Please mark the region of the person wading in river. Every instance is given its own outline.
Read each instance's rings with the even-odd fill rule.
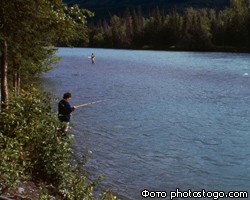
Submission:
[[[93,65],[95,61],[95,56],[93,52],[91,55],[91,60]]]
[[[61,122],[62,124],[61,128],[59,128],[57,129],[65,133],[67,132],[69,128],[69,124],[71,115],[71,111],[72,112],[78,107],[76,106],[71,107],[70,103],[69,105],[69,101],[71,98],[72,94],[68,92],[64,94],[63,98],[58,104],[58,118]]]

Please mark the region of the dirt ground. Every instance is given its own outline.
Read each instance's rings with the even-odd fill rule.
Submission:
[[[5,192],[4,194],[0,195],[0,200],[39,200],[39,196],[42,192],[42,190],[40,186],[31,181],[22,181],[24,182],[20,182],[16,187]],[[57,200],[62,200],[62,198],[55,192],[54,192],[52,188],[46,189],[46,190],[50,195],[51,196]]]

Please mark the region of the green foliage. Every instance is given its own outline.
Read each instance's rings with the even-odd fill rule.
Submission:
[[[97,31],[94,26],[89,27],[90,33],[94,33],[94,37],[90,37],[90,42],[91,46],[118,48],[142,48],[147,47],[153,49],[168,49],[191,50],[197,50],[201,51],[208,50],[222,50],[232,50],[232,46],[236,50],[250,51],[250,4],[248,0],[231,0],[231,6],[219,12],[213,9],[201,9],[187,8],[184,13],[179,13],[176,11],[172,11],[166,14],[158,8],[154,9],[151,15],[147,17],[143,16],[140,9],[132,11],[132,15],[127,9],[122,18],[115,15],[111,18],[109,23],[102,26],[98,25],[98,30],[102,30],[101,35]],[[104,37],[104,40],[110,42],[104,43],[102,36]]]
[[[56,115],[52,112],[51,101],[49,94],[40,92],[35,87],[30,87],[27,91],[22,90],[20,96],[11,98],[9,104],[10,109],[5,112],[0,112],[0,122],[1,120],[0,133],[0,194],[10,187],[13,187],[18,180],[33,178],[40,182],[51,185],[57,189],[59,194],[66,200],[83,199],[94,199],[93,191],[96,185],[100,184],[101,178],[94,180],[89,180],[87,171],[84,167],[87,160],[87,153],[81,163],[72,159],[72,136],[62,136],[55,131],[59,124]],[[48,199],[49,193],[43,190],[40,199]]]
[[[1,173],[5,176],[0,178],[4,181],[1,187],[2,191],[6,187],[12,185],[19,179],[25,175],[37,174],[36,164],[40,159],[35,150],[42,145],[46,148],[50,144],[45,144],[47,139],[53,137],[53,132],[50,130],[55,130],[56,121],[51,116],[51,108],[48,103],[47,95],[38,93],[35,88],[31,88],[29,92],[22,91],[22,94],[17,98],[11,98],[9,105],[10,109],[5,112],[0,112],[1,125],[0,130],[1,152],[0,167]],[[39,169],[47,168],[55,163],[54,162],[41,165]],[[49,174],[52,172],[48,171],[47,174],[43,174],[46,178],[50,179]],[[47,154],[43,148],[43,151],[39,151],[40,155],[44,153]]]
[[[162,31],[165,36],[163,41],[161,42],[167,46],[173,46],[177,45],[180,40],[182,35],[181,30],[182,32],[183,22],[183,17],[175,11],[172,11],[169,15],[165,17],[165,21],[164,26]]]
[[[14,187],[16,183],[16,181],[24,177],[24,169],[27,164],[28,160],[26,159],[22,159],[25,152],[24,151],[22,146],[16,138],[14,138],[6,137],[1,130],[0,135],[0,151],[1,149],[0,156],[0,194],[10,187]]]
[[[231,2],[230,7],[224,10],[224,12],[220,13],[218,20],[217,27],[218,33],[218,37],[221,37],[217,40],[221,39],[221,43],[224,44],[231,46],[243,46],[243,47],[247,44],[250,39],[249,32],[249,30],[247,29],[250,17],[250,4],[248,0],[231,0]]]
[[[93,41],[92,41],[94,46],[101,47],[104,42],[104,35],[101,33],[97,33],[97,34],[93,36]]]
[[[1,0],[0,5],[0,40],[4,40],[7,41],[8,47],[8,62],[9,74],[11,75],[21,70],[22,79],[28,78],[30,76],[39,75],[49,69],[54,61],[53,55],[54,51],[53,45],[60,44],[68,44],[76,40],[81,40],[83,44],[88,42],[87,28],[86,26],[87,22],[85,18],[93,16],[93,13],[85,9],[81,9],[76,5],[69,7],[60,0],[46,1],[48,0],[38,0],[34,1],[30,0],[16,0],[18,1]]]
[[[102,198],[102,200],[117,200],[117,197],[113,195],[111,191],[109,190],[108,190],[104,192]]]
[[[184,16],[183,37],[181,41],[182,44],[185,49],[192,50],[203,50],[205,49],[210,50],[212,46],[211,40],[211,36],[210,23],[208,16],[208,11],[203,9],[204,10],[195,10],[192,8],[188,8]]]
[[[126,30],[125,24],[118,16],[114,15],[111,19],[110,21],[111,25],[112,39],[113,39],[112,44],[113,42],[114,47],[121,47],[123,46],[125,42],[126,34],[125,30]]]
[[[51,69],[51,65],[59,60],[54,55],[56,49],[53,45],[61,43],[68,43],[80,40],[84,43],[88,43],[88,38],[86,24],[86,17],[94,15],[86,9],[81,9],[76,5],[69,7],[60,0],[54,0],[50,1],[44,0],[20,0],[14,1],[2,0],[0,3],[0,40],[7,40],[8,48],[8,69],[9,75],[13,75],[17,72],[21,74],[22,80],[24,80],[23,87],[19,96],[15,97],[12,95],[9,100],[9,109],[0,111],[0,194],[9,188],[14,186],[20,180],[33,178],[37,181],[46,184],[52,184],[65,199],[93,199],[93,189],[101,180],[88,180],[86,171],[82,167],[83,163],[78,164],[72,158],[71,137],[62,137],[56,134],[56,129],[58,125],[57,117],[52,111],[50,96],[37,90],[35,87],[28,85],[33,81],[31,77],[35,77]],[[51,199],[48,191],[44,190],[40,196],[40,199]]]
[[[63,195],[65,199],[94,199],[93,192],[94,187],[100,184],[102,177],[100,176],[97,180],[93,181],[89,181],[87,177],[88,177],[88,173],[86,169],[85,168],[86,163],[88,154],[85,154],[86,157],[82,159],[82,161],[77,163],[73,161],[71,161],[70,166],[70,173],[64,173],[64,180],[60,186],[60,191]]]
[[[95,18],[96,20],[110,16],[118,13],[122,13],[126,8],[130,8],[133,9],[139,7],[141,7],[143,13],[147,15],[152,12],[152,8],[158,6],[163,9],[168,10],[170,9],[168,8],[178,8],[178,10],[182,11],[186,8],[192,6],[196,7],[197,8],[203,8],[207,7],[211,8],[220,9],[226,8],[224,7],[228,5],[230,0],[152,0],[135,0],[131,1],[127,0],[101,0],[103,1],[97,0],[75,0],[73,1],[75,4],[79,4],[82,8],[83,7],[87,8],[96,13],[96,17]],[[65,3],[71,4],[73,0],[64,0]]]

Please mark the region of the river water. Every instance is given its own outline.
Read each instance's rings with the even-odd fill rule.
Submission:
[[[210,53],[126,50],[71,48],[59,48],[58,55],[62,57],[60,63],[44,76],[44,84],[47,89],[60,98],[67,90],[74,94],[70,104],[75,105],[98,100],[107,100],[100,103],[77,109],[72,116],[73,133],[76,137],[74,142],[76,154],[80,154],[83,148],[88,148],[92,153],[88,165],[93,177],[103,173],[105,177],[103,184],[114,192],[119,194],[121,199],[143,199],[140,192],[145,189],[152,191],[174,191],[178,188],[183,191],[190,189],[194,191],[206,190],[217,191],[247,191],[250,187],[250,54],[232,53]],[[92,65],[89,57],[93,51],[96,57],[96,62]]]

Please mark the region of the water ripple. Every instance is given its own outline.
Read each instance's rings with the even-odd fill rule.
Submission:
[[[66,91],[71,91],[73,95],[71,102],[74,105],[101,99],[111,99],[106,102],[79,109],[74,112],[72,119],[76,148],[79,154],[83,147],[90,149],[93,153],[88,166],[94,177],[103,172],[106,177],[104,184],[121,194],[123,199],[141,199],[140,192],[144,188],[169,191],[177,187],[182,188],[216,190],[246,190],[250,188],[250,147],[249,143],[250,137],[249,127],[250,117],[250,93],[249,88],[250,80],[245,73],[250,73],[250,54],[212,53],[178,52],[150,51],[137,51],[102,49],[94,49],[97,60],[93,66],[83,53],[87,49],[59,49],[59,55],[63,56],[61,62],[50,72],[44,76],[44,87],[60,97]]]

